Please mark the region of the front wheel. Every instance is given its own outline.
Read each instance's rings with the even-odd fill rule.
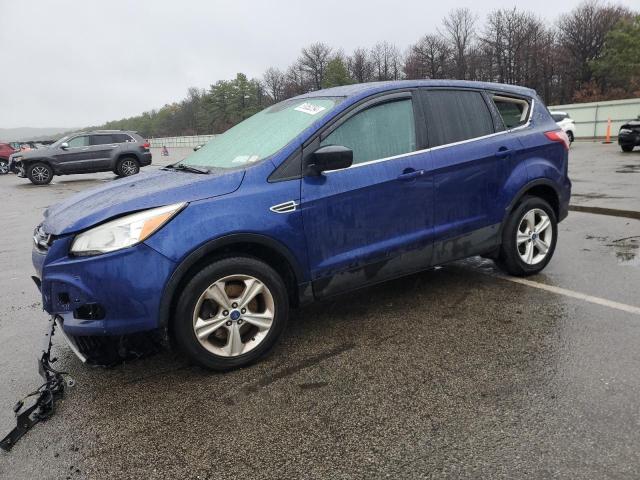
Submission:
[[[573,132],[569,130],[568,132],[567,130],[567,135],[570,143],[573,143],[574,141],[574,136]]]
[[[36,185],[42,185],[49,184],[53,177],[53,170],[49,165],[45,163],[37,162],[27,167],[27,176],[32,183]]]
[[[126,157],[119,160],[116,167],[115,171],[117,175],[121,177],[125,177],[137,174],[140,170],[140,165],[136,158]]]
[[[285,285],[279,275],[265,263],[251,257],[232,257],[218,260],[203,269],[193,277],[185,287],[178,301],[173,332],[177,345],[192,361],[208,369],[224,371],[252,363],[272,348],[286,326],[289,307]]]
[[[3,175],[9,173],[9,166],[8,161],[4,159],[0,159],[0,175]]]
[[[627,153],[632,151],[634,147],[633,145],[621,145],[621,148],[623,152],[627,152]]]
[[[501,250],[495,262],[501,269],[512,275],[519,276],[526,276],[535,274],[544,269],[551,259],[555,250],[557,239],[557,220],[554,211],[546,201],[538,197],[528,197],[524,198],[509,216],[503,230]]]

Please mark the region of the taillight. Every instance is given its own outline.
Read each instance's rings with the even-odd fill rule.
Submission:
[[[145,142],[143,145],[143,147],[148,149],[150,148],[150,144],[149,142]]]
[[[568,151],[570,146],[570,141],[568,135],[562,130],[556,130],[552,131],[545,132],[545,136],[550,140],[556,142],[562,142]]]

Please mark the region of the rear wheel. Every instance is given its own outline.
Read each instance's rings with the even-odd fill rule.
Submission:
[[[621,145],[621,148],[623,152],[631,152],[633,150],[634,146],[632,145]]]
[[[252,363],[272,348],[284,329],[288,318],[288,298],[285,286],[281,278],[271,267],[256,259],[248,257],[223,258],[204,268],[191,279],[182,292],[178,302],[173,332],[177,344],[190,359],[204,367],[215,370],[228,370]]]
[[[557,221],[555,213],[548,203],[539,197],[525,197],[510,215],[503,229],[502,243],[499,255],[495,262],[503,270],[512,275],[519,276],[533,275],[541,271],[549,262],[553,255],[557,240]]]
[[[118,176],[125,177],[137,174],[140,170],[140,166],[138,161],[134,158],[130,157],[124,157],[118,161],[115,171]]]
[[[47,164],[41,162],[37,162],[27,167],[27,176],[32,183],[38,185],[44,185],[50,183],[53,177],[53,171],[51,167]]]
[[[0,159],[0,174],[4,175],[5,174],[9,173],[9,168],[8,161],[5,159]]]

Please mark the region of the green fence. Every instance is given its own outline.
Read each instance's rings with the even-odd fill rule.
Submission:
[[[549,110],[554,110],[567,112],[575,122],[576,126],[576,130],[575,134],[576,138],[600,138],[605,136],[608,120],[611,119],[612,124],[611,133],[612,137],[616,137],[620,126],[627,121],[637,119],[640,115],[640,98],[564,105],[548,106]]]
[[[205,144],[212,139],[216,135],[199,135],[195,136],[170,137],[154,138],[149,139],[152,148],[159,148],[166,146],[167,148],[188,147],[192,148],[198,145]]]

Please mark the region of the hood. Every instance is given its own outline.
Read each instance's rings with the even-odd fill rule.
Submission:
[[[244,176],[244,170],[226,170],[214,171],[207,175],[190,173],[182,171],[159,170],[149,173],[140,173],[134,176],[113,181],[101,187],[88,190],[70,197],[61,203],[50,207],[44,213],[43,229],[47,234],[58,235],[67,234],[82,230],[112,218],[131,212],[182,202],[188,202],[228,194],[238,189]]]
[[[640,127],[640,120],[632,120],[623,124],[620,128],[627,128],[632,129]]]
[[[45,150],[41,148],[39,149],[32,149],[24,151],[20,150],[14,152],[13,155],[15,156],[19,156],[26,160],[26,159],[42,157],[43,155],[43,150]]]

